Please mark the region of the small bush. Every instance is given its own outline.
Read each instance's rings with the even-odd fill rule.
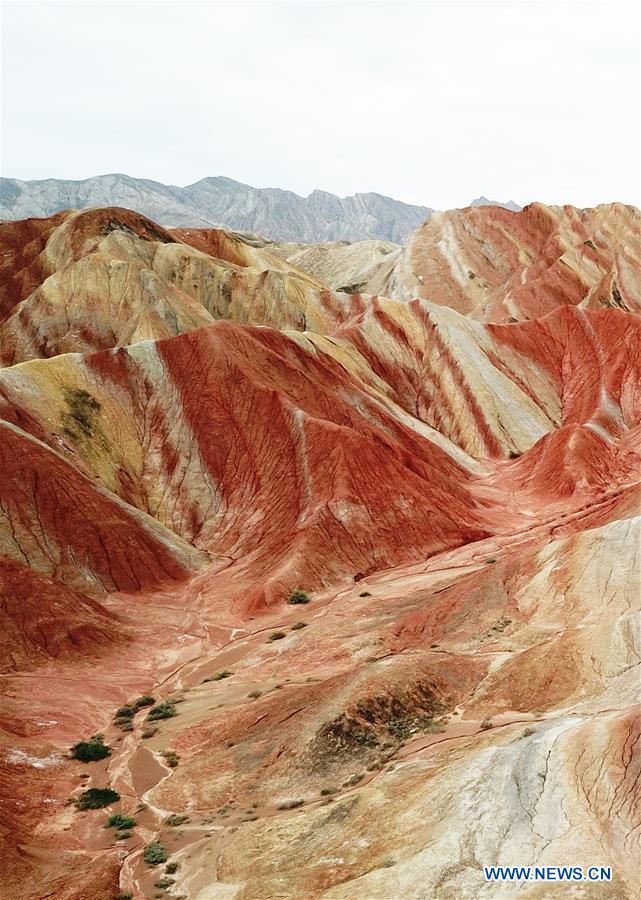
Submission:
[[[171,814],[164,819],[164,824],[169,827],[177,827],[190,821],[189,815],[185,814]]]
[[[155,697],[148,695],[143,695],[136,699],[133,704],[136,710],[146,707],[153,706],[155,702]]]
[[[536,729],[532,727],[527,727],[524,731],[521,738],[525,738],[533,735],[536,733]]]
[[[80,796],[73,801],[78,809],[82,810],[102,808],[116,802],[120,799],[119,793],[113,790],[104,788],[90,788],[82,793]]]
[[[491,720],[487,718],[486,718],[481,722],[480,726],[481,730],[487,730],[492,728],[493,726]]]
[[[337,792],[337,789],[333,787],[325,787],[320,790],[320,795],[323,796],[328,796],[333,794]]]
[[[177,715],[173,701],[162,701],[151,709],[148,715],[148,721],[154,721],[171,718]]]
[[[287,602],[290,604],[295,605],[306,604],[310,602],[310,598],[308,594],[303,590],[297,589],[292,592],[289,596]]]
[[[164,890],[171,886],[175,883],[175,880],[171,878],[162,877],[158,881],[154,883],[154,887]]]
[[[154,737],[158,732],[158,727],[153,727],[151,728],[147,728],[143,730],[141,735],[142,739],[148,739]]]
[[[213,682],[225,679],[233,675],[233,672],[227,670],[223,670],[213,675],[205,677],[202,683]]]
[[[134,895],[130,892],[121,892],[116,895],[115,900],[132,900],[133,896]]]
[[[111,752],[110,748],[104,744],[103,738],[102,734],[95,734],[87,741],[82,741],[76,744],[71,750],[72,757],[77,760],[85,762],[97,761],[110,756]]]
[[[167,858],[167,852],[165,846],[156,841],[147,845],[144,850],[143,856],[144,860],[148,865],[153,866],[166,862]]]
[[[164,758],[167,765],[171,768],[176,768],[179,762],[179,758],[178,754],[174,751],[170,750],[166,750],[162,754]]]
[[[178,863],[176,862],[169,862],[165,867],[165,872],[170,875],[175,873],[177,871],[178,867]]]
[[[131,719],[135,714],[137,710],[132,704],[125,704],[117,710],[114,716],[115,719]]]
[[[305,801],[299,798],[300,799],[296,799],[285,801],[279,804],[277,808],[280,810],[287,810],[297,808],[303,805]]]
[[[131,817],[123,815],[120,812],[110,816],[105,824],[105,828],[115,827],[121,829],[129,829],[135,826],[135,820]]]
[[[302,621],[300,621],[291,626],[291,630],[300,630],[306,627],[307,627],[307,623]]]
[[[276,631],[271,634],[268,639],[268,642],[273,642],[285,638],[286,636],[285,632],[280,631]]]
[[[133,837],[133,833],[130,829],[116,832],[116,840],[125,840],[129,839]]]
[[[359,597],[363,598],[372,596],[370,592],[368,591],[364,591],[360,593],[359,592]]]
[[[255,699],[259,698],[262,694],[262,692],[258,690],[254,690],[247,694],[248,698]]]
[[[486,560],[486,564],[492,564],[497,562],[497,560],[495,557],[491,557]]]
[[[411,737],[413,733],[411,723],[403,719],[394,718],[389,720],[388,727],[393,736],[402,741]]]

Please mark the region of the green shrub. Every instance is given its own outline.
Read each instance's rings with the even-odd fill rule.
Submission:
[[[85,810],[102,808],[116,802],[120,799],[119,793],[111,789],[103,788],[90,788],[82,793],[74,802],[78,809]]]
[[[156,841],[147,845],[144,850],[143,856],[144,860],[148,865],[153,866],[166,862],[167,858],[167,852],[165,846]]]
[[[117,710],[114,716],[115,719],[131,719],[135,714],[137,710],[133,705],[129,704],[125,704]]]
[[[412,734],[411,728],[408,722],[402,719],[398,719],[394,718],[389,720],[388,727],[391,733],[399,740],[407,740]]]
[[[177,871],[178,867],[178,863],[176,862],[169,862],[165,867],[165,872],[170,875],[175,873]]]
[[[143,695],[136,699],[133,704],[136,710],[149,706],[153,706],[155,702],[155,697],[148,695]]]
[[[97,761],[110,756],[111,752],[110,748],[104,744],[103,738],[102,734],[95,734],[87,741],[82,741],[76,744],[71,750],[72,757],[77,760],[85,762]]]
[[[155,721],[170,718],[177,715],[175,708],[174,702],[166,700],[159,703],[151,709],[148,715],[148,721]]]
[[[293,630],[300,630],[306,627],[307,627],[307,623],[302,621],[300,621],[291,626],[292,631]]]
[[[262,694],[262,692],[258,690],[254,690],[247,694],[248,698],[255,699],[259,698]]]
[[[132,830],[124,830],[116,832],[116,840],[125,840],[129,839],[134,836]]]
[[[135,821],[132,817],[126,816],[120,813],[117,813],[110,816],[105,824],[105,828],[115,827],[121,829],[127,829],[135,827]]]
[[[158,881],[154,883],[154,887],[164,890],[174,884],[175,880],[171,878],[162,877]]]
[[[121,892],[116,895],[115,900],[132,900],[133,896],[134,895],[130,892]]]
[[[285,632],[277,631],[272,633],[268,639],[268,642],[273,642],[285,638],[286,636]]]
[[[310,602],[310,598],[308,594],[302,590],[298,589],[291,592],[289,596],[287,602],[290,604],[295,605],[306,604]]]
[[[158,727],[153,727],[151,728],[147,728],[143,730],[141,735],[142,739],[148,739],[154,736],[158,733]]]
[[[179,756],[175,751],[171,750],[166,750],[162,754],[167,764],[170,768],[174,768],[178,766],[179,760]]]
[[[233,672],[227,670],[223,670],[218,672],[211,676],[207,676],[207,677],[203,679],[203,683],[222,680],[231,676]]]
[[[487,565],[488,564],[492,564],[497,562],[497,558],[493,557],[491,557],[486,560]]]
[[[322,788],[320,791],[320,795],[323,796],[328,796],[333,794],[337,792],[337,789],[334,787],[325,787],[327,788]]]
[[[370,592],[368,591],[364,591],[360,593],[359,592],[359,597],[363,598],[372,596]]]
[[[171,814],[164,819],[164,824],[169,827],[177,827],[190,821],[189,815],[185,814]]]
[[[483,730],[487,730],[493,728],[492,723],[490,719],[486,718],[481,722],[480,727]]]

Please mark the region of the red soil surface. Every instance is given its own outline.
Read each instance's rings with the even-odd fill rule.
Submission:
[[[475,274],[494,290],[480,314],[502,324],[485,325],[458,312],[471,306],[437,273],[438,219],[418,231],[408,250],[439,302],[335,295],[295,271],[268,269],[253,247],[221,230],[169,232],[131,211],[107,209],[2,226],[5,369],[0,370],[0,667],[0,798],[3,802],[1,873],[16,899],[114,897],[119,889],[150,897],[163,870],[146,865],[143,846],[159,839],[179,866],[172,892],[203,900],[215,889],[243,900],[277,897],[467,896],[476,866],[464,855],[481,840],[498,859],[503,845],[487,823],[537,858],[546,852],[593,854],[595,840],[618,868],[621,898],[632,897],[640,813],[631,798],[638,767],[634,697],[638,659],[632,620],[639,589],[638,539],[641,334],[634,283],[623,271],[634,254],[624,239],[636,220],[625,208],[600,211],[551,210],[536,204],[517,216],[494,207],[451,214],[461,265],[470,266],[473,229],[495,248],[474,250]],[[607,281],[616,268],[624,308],[602,308],[581,269],[559,262],[580,244]],[[148,706],[131,713],[131,728],[113,720],[117,708],[145,693],[176,703],[169,718],[147,721]],[[82,812],[66,801],[87,787],[114,787],[121,799],[107,809]],[[69,747],[101,731],[112,753],[99,763],[70,760]],[[131,836],[118,839],[104,821],[116,809],[137,819]],[[135,310],[113,300],[111,275],[127,267],[118,289]],[[311,595],[309,605],[285,602],[296,587]],[[488,314],[514,305],[524,322]]]

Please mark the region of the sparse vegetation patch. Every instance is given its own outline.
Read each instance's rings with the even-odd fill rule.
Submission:
[[[176,752],[172,750],[165,750],[162,754],[164,758],[167,765],[171,768],[176,768],[179,762],[179,758],[180,758]]]
[[[233,673],[227,670],[223,670],[211,676],[208,676],[203,679],[203,683],[211,682],[214,681],[218,681],[230,677]]]
[[[185,814],[171,814],[164,820],[164,824],[169,827],[177,827],[190,821],[189,815]]]
[[[107,442],[100,426],[100,418],[101,404],[88,391],[73,387],[69,387],[64,390],[63,396],[67,408],[61,419],[62,432],[75,443],[92,438],[99,438],[101,444],[106,448]]]
[[[105,824],[105,828],[109,828],[114,827],[120,829],[129,829],[135,827],[136,822],[133,818],[119,813],[117,813],[110,816]]]
[[[102,808],[116,802],[120,799],[119,793],[109,788],[90,788],[82,793],[79,797],[74,799],[73,801],[79,810],[97,809]]]
[[[95,734],[87,741],[82,741],[73,746],[70,753],[74,759],[84,762],[89,762],[101,760],[111,755],[111,750],[104,742],[102,734]]]
[[[167,858],[167,852],[165,847],[159,842],[155,841],[147,845],[144,850],[143,855],[144,860],[148,865],[153,866],[166,862]]]
[[[175,708],[175,702],[167,700],[159,703],[151,709],[148,715],[148,721],[154,721],[171,718],[177,715]]]

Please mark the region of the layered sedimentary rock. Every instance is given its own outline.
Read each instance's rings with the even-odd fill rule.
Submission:
[[[377,280],[382,282],[390,273],[401,251],[401,247],[390,242],[369,240],[351,243],[343,242],[320,243],[310,245],[290,243],[276,244],[266,244],[267,249],[315,277],[333,290],[350,293],[367,293],[369,284]]]
[[[38,226],[31,221],[6,226],[6,263],[2,287],[0,337],[0,358],[5,366],[36,357],[47,357],[70,351],[87,351],[176,335],[223,318],[252,323],[323,330],[352,305],[348,298],[326,292],[317,280],[226,233],[211,231],[190,239],[190,231],[172,234],[143,217],[127,210],[110,209],[62,214],[49,226],[40,225],[40,238],[29,240]],[[18,253],[12,246],[22,223],[29,248]],[[197,247],[211,247],[219,256],[213,257]]]
[[[2,704],[0,727],[1,866],[16,899],[150,897],[161,891],[193,898],[488,898],[511,896],[512,886],[485,882],[483,865],[612,865],[616,880],[593,888],[591,896],[635,897],[639,862],[639,542],[641,367],[637,276],[638,212],[615,205],[588,212],[533,206],[518,214],[493,206],[451,212],[416,234],[393,265],[423,265],[421,296],[387,297],[329,289],[319,268],[304,273],[299,256],[220,229],[169,231],[126,209],[93,210],[3,226],[0,398],[0,577]],[[483,234],[486,293],[459,292],[452,266],[467,267]],[[82,811],[66,802],[90,787],[115,789],[121,798],[104,809]],[[71,760],[68,748],[100,732],[111,752],[96,762]],[[136,820],[129,830],[102,827],[116,811]],[[616,281],[621,303],[603,303],[599,291]],[[334,251],[311,248],[308,263]],[[524,896],[543,896],[538,886],[522,886]]]
[[[640,214],[636,208],[615,203],[584,210],[533,203],[517,213],[500,207],[479,207],[436,213],[412,235],[391,272],[375,278],[367,286],[367,291],[405,299],[419,296],[487,321],[502,322],[540,317],[562,305],[573,305],[585,308],[618,308],[638,313],[641,263]]]

